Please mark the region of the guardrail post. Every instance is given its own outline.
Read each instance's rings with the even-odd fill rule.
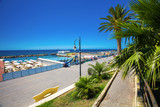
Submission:
[[[152,92],[150,87],[144,77],[139,73],[140,83],[140,89],[142,93],[143,97],[144,105],[147,107],[158,107],[158,106],[157,102]]]

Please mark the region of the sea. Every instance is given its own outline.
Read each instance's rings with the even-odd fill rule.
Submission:
[[[73,49],[67,49],[59,50],[61,49],[58,49],[54,50],[0,50],[0,56],[12,56],[25,55],[29,55],[44,54],[48,54],[48,56],[39,56],[38,58],[44,58],[48,59],[53,58],[51,59],[55,58],[55,61],[58,56],[56,55],[50,55],[53,53],[58,53],[58,51],[66,51],[75,52],[79,52],[79,50],[74,51]],[[101,52],[115,50],[117,49],[82,49],[81,52],[93,52],[91,53]],[[37,59],[37,56],[32,56],[34,57],[28,57],[12,58],[5,58],[4,61],[20,60],[25,61],[23,60],[28,60],[32,59],[35,60]]]

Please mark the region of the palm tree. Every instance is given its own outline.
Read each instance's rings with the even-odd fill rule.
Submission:
[[[121,28],[121,38],[133,39],[132,40],[133,42],[128,45],[128,47],[123,50],[119,56],[115,57],[116,58],[112,61],[112,65],[110,65],[111,68],[118,67],[118,68],[123,70],[123,76],[125,77],[129,72],[134,71],[137,73],[140,73],[143,78],[147,79],[147,80],[153,88],[154,87],[156,86],[156,81],[160,79],[160,42],[159,44],[160,38],[160,20],[159,22],[160,16],[160,1],[158,0],[131,0],[130,2],[130,6],[132,10],[136,13],[136,15],[138,22],[136,21],[132,21],[129,23],[122,23],[120,24]]]
[[[107,71],[106,67],[106,63],[104,62],[102,63],[96,62],[96,65],[88,64],[93,68],[88,69],[94,73],[92,74],[98,74],[99,77],[101,77],[101,74],[106,71]]]
[[[133,11],[137,14],[138,18],[139,19],[143,20],[145,24],[146,24],[153,28],[160,28],[160,19],[159,21],[160,17],[160,1],[158,0],[130,0],[129,4],[132,10],[135,10]]]
[[[130,19],[130,15],[132,14],[129,14],[130,10],[125,10],[127,9],[118,4],[115,8],[111,7],[109,10],[110,15],[109,15],[104,18],[99,18],[104,20],[107,21],[99,24],[102,25],[98,28],[100,32],[104,31],[105,32],[114,30],[112,31],[114,31],[116,36],[120,36],[119,33],[120,31],[121,33],[121,27],[119,25],[120,22],[126,22]],[[120,54],[121,50],[121,38],[117,38],[117,46],[118,54]]]

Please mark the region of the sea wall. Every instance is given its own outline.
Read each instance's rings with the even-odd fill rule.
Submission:
[[[49,54],[38,54],[34,55],[23,55],[11,56],[0,56],[0,59],[9,58],[13,58],[22,57],[26,57],[39,56],[47,56]]]

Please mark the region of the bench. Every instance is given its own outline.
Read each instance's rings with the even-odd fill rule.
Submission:
[[[37,102],[55,93],[56,93],[59,87],[58,85],[57,87],[51,88],[49,88],[45,90],[39,94],[33,97],[33,98],[35,101],[36,102]]]

